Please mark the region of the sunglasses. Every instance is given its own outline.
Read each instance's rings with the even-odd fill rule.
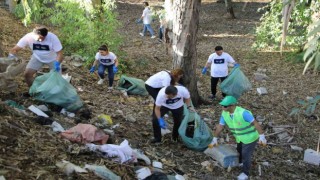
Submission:
[[[228,108],[230,106],[221,106],[224,108]]]

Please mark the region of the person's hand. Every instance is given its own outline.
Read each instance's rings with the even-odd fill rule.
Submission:
[[[205,73],[206,75],[207,69],[205,66],[202,70],[202,74],[204,75]]]
[[[266,146],[267,142],[267,141],[264,134],[260,134],[259,137],[259,144],[264,145],[262,146]]]
[[[55,71],[60,72],[60,67],[61,63],[59,61],[55,61],[54,63],[54,67]]]
[[[17,57],[13,54],[9,53],[8,58],[9,59],[17,59]]]
[[[234,64],[235,69],[236,68],[239,68],[241,66],[239,65],[241,64],[238,63]]]
[[[166,129],[167,128],[165,120],[161,117],[161,118],[158,119],[159,125],[162,129]]]
[[[209,148],[213,148],[213,147],[218,145],[218,141],[217,137],[213,137],[212,141],[211,142],[208,146]]]
[[[142,19],[140,18],[136,20],[137,25],[138,24],[141,24],[142,23]]]
[[[118,68],[115,66],[113,66],[113,72],[116,73],[118,72]]]
[[[188,108],[186,108],[190,111],[188,112],[196,112],[193,106],[188,106]]]
[[[95,66],[92,66],[90,70],[90,73],[94,73],[95,71]]]

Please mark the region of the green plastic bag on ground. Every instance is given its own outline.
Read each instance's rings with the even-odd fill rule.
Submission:
[[[53,71],[50,72],[43,75],[36,77],[32,85],[29,90],[29,94],[35,98],[37,100],[48,103],[52,103],[56,105],[60,106],[64,108],[68,111],[73,112],[79,109],[83,106],[83,104],[81,100],[74,87],[62,77],[60,73]]]
[[[130,95],[140,95],[147,96],[148,94],[148,93],[145,87],[145,82],[143,80],[135,78],[124,76],[126,75],[122,75],[119,81],[118,80],[118,85],[117,89],[121,90],[125,90]]]
[[[226,94],[229,95],[233,96],[238,99],[242,94],[248,91],[253,87],[248,79],[240,69],[239,67],[234,67],[230,73],[230,74],[220,85],[221,91]]]
[[[182,121],[178,131],[180,136],[181,137],[184,144],[189,148],[196,151],[204,151],[208,146],[211,142],[213,137],[211,129],[207,126],[207,125],[200,117],[196,112],[189,112],[186,105],[184,105],[184,118]]]

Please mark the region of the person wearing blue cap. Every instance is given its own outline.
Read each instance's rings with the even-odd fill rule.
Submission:
[[[241,107],[236,105],[238,100],[232,96],[227,96],[219,103],[223,109],[219,124],[216,126],[216,130],[214,133],[214,138],[209,146],[213,146],[218,145],[217,138],[223,129],[226,124],[234,136],[237,143],[237,150],[239,153],[239,163],[243,163],[242,169],[242,173],[238,177],[238,179],[244,180],[248,179],[250,167],[251,167],[251,158],[254,150],[257,143],[264,145],[268,142],[266,141],[265,136],[262,129],[260,125],[254,118],[251,112]]]

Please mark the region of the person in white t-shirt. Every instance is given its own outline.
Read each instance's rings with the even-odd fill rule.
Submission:
[[[207,69],[210,65],[211,67],[211,94],[210,98],[215,99],[216,95],[216,88],[219,81],[220,80],[221,82],[225,80],[227,78],[228,74],[228,67],[229,63],[231,66],[239,66],[231,56],[227,53],[223,52],[223,48],[220,46],[216,46],[215,49],[215,53],[214,53],[210,55],[206,64],[202,71],[202,74],[206,74]],[[227,95],[223,93],[222,92],[222,96],[224,97]]]
[[[171,111],[173,118],[174,123],[172,133],[172,140],[176,142],[178,141],[179,133],[178,135],[178,130],[180,126],[181,122],[183,118],[183,106],[185,102],[187,106],[190,111],[194,111],[194,110],[191,104],[190,95],[189,91],[184,87],[182,86],[174,86],[170,85],[170,86],[165,87],[160,90],[155,103],[156,106],[154,110],[152,124],[153,124],[154,138],[151,142],[152,143],[160,143],[162,138],[161,133],[161,128],[166,129],[167,127],[163,117],[167,112]]]
[[[100,79],[98,82],[98,84],[103,84],[105,75],[105,71],[107,68],[108,72],[109,85],[108,89],[110,90],[113,89],[114,74],[118,72],[118,63],[117,56],[113,53],[109,51],[107,46],[105,45],[103,45],[98,48],[99,52],[96,53],[95,60],[90,70],[90,73],[94,73],[97,64],[99,63],[98,70],[98,74],[100,78]]]
[[[151,26],[152,18],[152,12],[150,8],[149,7],[149,3],[147,2],[143,2],[143,3],[145,7],[145,9],[143,11],[142,15],[140,19],[144,20],[143,21],[144,26],[143,28],[143,32],[139,34],[144,37],[147,30],[150,32],[151,36],[151,38],[155,38],[154,32]]]
[[[18,51],[28,46],[32,51],[33,53],[30,60],[27,65],[24,74],[25,80],[29,88],[32,84],[34,79],[34,74],[45,64],[56,71],[60,72],[60,67],[63,60],[63,56],[62,47],[60,41],[56,35],[48,31],[47,27],[41,26],[37,26],[32,32],[27,34],[19,40],[16,46],[11,49],[9,53],[9,58],[14,58]]]

